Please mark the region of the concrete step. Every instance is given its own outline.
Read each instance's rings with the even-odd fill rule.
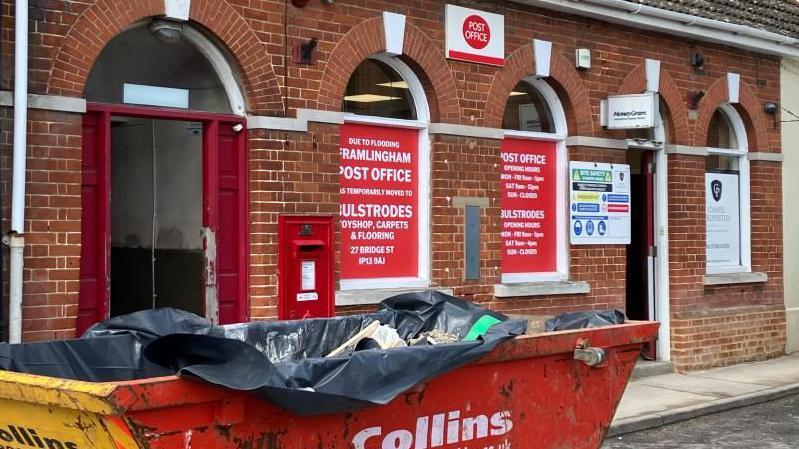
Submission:
[[[633,381],[644,378],[660,375],[674,373],[674,367],[672,362],[666,361],[651,361],[639,359],[636,363],[632,375],[632,379]]]

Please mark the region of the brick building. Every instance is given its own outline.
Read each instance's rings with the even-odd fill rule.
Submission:
[[[690,370],[780,355],[785,349],[782,250],[781,146],[779,117],[763,106],[780,100],[780,57],[799,54],[795,41],[755,27],[701,18],[700,11],[669,11],[632,2],[487,1],[445,2],[218,0],[30,1],[27,159],[24,228],[14,229],[12,217],[14,3],[2,3],[2,148],[3,229],[18,246],[24,236],[21,333],[25,341],[71,337],[102,318],[156,305],[183,307],[225,322],[276,318],[282,311],[324,300],[322,265],[301,264],[300,296],[281,299],[279,255],[293,250],[280,247],[279,216],[334,216],[333,298],[338,314],[367,310],[394,292],[434,287],[512,314],[547,315],[574,310],[620,308],[636,319],[658,319],[664,324],[650,355]],[[634,103],[647,124],[629,130],[606,110]],[[4,254],[4,310],[8,310],[10,266],[8,249]],[[591,190],[616,189],[619,206]],[[601,172],[614,179],[610,184],[591,178]]]

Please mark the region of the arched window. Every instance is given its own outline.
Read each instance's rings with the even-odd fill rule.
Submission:
[[[352,290],[387,288],[416,288],[429,286],[430,272],[430,172],[429,109],[422,84],[410,67],[394,56],[379,54],[363,61],[350,77],[342,103],[345,119],[340,131],[340,209],[341,243],[340,290]]]
[[[737,110],[731,104],[723,104],[715,112],[710,121],[707,138],[708,152],[706,163],[706,260],[708,273],[746,272],[751,270],[750,237],[750,213],[748,143],[746,131],[743,121]]]
[[[395,70],[385,62],[378,59],[369,58],[360,64],[350,78],[347,87],[343,103],[343,111],[368,116],[376,116],[396,119],[417,120],[417,115],[409,83]]]
[[[529,76],[517,84],[508,96],[503,118],[504,137],[501,147],[500,189],[501,193],[502,284],[511,284],[542,281],[565,281],[568,277],[568,241],[566,231],[566,180],[567,164],[565,138],[567,134],[565,113],[557,93],[545,80]],[[509,296],[513,294],[509,286]]]
[[[241,115],[245,113],[243,96],[230,69],[225,56],[208,38],[194,28],[180,23],[156,20],[146,24],[139,24],[118,35],[106,45],[94,65],[87,82],[85,97],[89,102],[122,103],[170,107]]]
[[[512,91],[508,99],[503,117],[503,128],[508,129],[533,132],[555,133],[555,126],[550,107],[546,99],[536,86],[541,84],[533,79],[533,83],[525,80],[518,83]]]

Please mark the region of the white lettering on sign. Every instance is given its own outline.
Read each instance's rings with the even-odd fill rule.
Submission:
[[[353,437],[352,446],[356,449],[366,449],[368,443],[373,447],[378,447],[369,440],[377,439],[381,449],[416,449],[454,445],[460,443],[494,437],[500,437],[508,434],[513,428],[510,411],[500,411],[490,415],[480,415],[462,418],[460,410],[450,412],[421,417],[417,418],[415,428],[411,430],[405,429],[396,429],[384,434],[384,426],[370,427],[362,430]],[[511,449],[509,441],[505,440],[492,447],[499,449]]]
[[[452,5],[446,5],[445,22],[446,54],[448,58],[478,63],[500,66],[504,65],[505,51],[504,16],[468,8]]]
[[[414,276],[418,274],[418,219],[417,215],[419,178],[418,173],[418,153],[419,131],[415,130],[356,124],[344,124],[341,129],[339,154],[340,158],[339,182],[340,186],[340,221],[342,248],[342,279],[355,279]]]
[[[479,50],[484,48],[488,45],[491,38],[491,32],[488,23],[480,15],[471,15],[464,20],[463,27],[463,35],[465,40],[471,47]]]
[[[505,138],[501,147],[502,170],[500,175],[502,198],[501,208],[502,268],[503,276],[534,273],[548,273],[557,270],[557,221],[556,146],[555,142]]]

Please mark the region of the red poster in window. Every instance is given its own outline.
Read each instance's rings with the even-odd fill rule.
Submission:
[[[340,133],[340,216],[342,251],[341,279],[355,279],[405,277],[418,277],[418,217],[418,130],[358,124],[343,124]]]
[[[556,272],[557,266],[557,142],[516,139],[504,139],[501,148],[502,167],[501,180],[502,274],[535,273]]]

